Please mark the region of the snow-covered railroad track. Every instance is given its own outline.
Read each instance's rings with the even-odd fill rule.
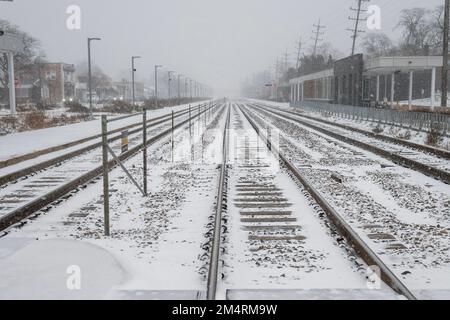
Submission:
[[[1,231],[42,209],[56,201],[60,201],[71,196],[69,192],[79,189],[102,174],[101,158],[101,153],[98,148],[70,158],[65,161],[49,167],[47,169],[29,176],[25,179],[8,184],[0,190],[0,231]],[[148,132],[149,137],[148,142],[149,146],[172,132],[171,124],[166,122],[171,119],[170,117],[165,120],[160,120],[162,125],[157,126]],[[132,146],[129,151],[122,153],[119,157],[120,161],[133,157],[142,147],[142,138],[140,133],[141,129],[136,130],[137,135],[130,139],[129,144]],[[182,116],[180,122],[174,126],[175,129],[182,127],[189,122],[189,118]],[[112,145],[113,150],[118,154],[120,153],[120,144]],[[202,114],[213,108],[218,107],[214,104],[208,108],[205,107],[200,113]],[[195,120],[199,115],[199,112],[191,115],[191,120]],[[110,168],[116,167],[116,163],[113,159],[110,163]]]
[[[26,179],[29,175],[33,175],[37,172],[42,171],[90,151],[92,151],[101,147],[101,142],[97,142],[93,144],[85,145],[91,141],[101,139],[101,135],[94,135],[89,137],[49,148],[36,151],[6,160],[0,162],[0,187],[22,178]],[[142,121],[136,123],[112,130],[108,131],[109,142],[113,142],[119,140],[123,131],[133,129],[128,132],[129,136],[140,135],[142,131]],[[150,119],[149,118],[147,128],[149,129],[171,121],[171,114],[168,114]],[[43,156],[45,156],[43,161],[23,168],[15,168],[20,166],[16,165],[28,160],[37,158]],[[173,113],[175,119],[182,119],[189,113],[189,109],[184,109]],[[197,111],[205,106],[204,104],[192,109],[192,112]],[[73,150],[75,146],[81,146],[79,149]],[[60,154],[61,151],[66,151],[68,153]]]
[[[412,169],[450,184],[450,164],[448,159],[440,159],[434,156],[413,150],[409,148],[396,146],[390,143],[381,141],[364,135],[320,123],[313,123],[312,121],[299,119],[298,117],[287,115],[259,105],[254,105],[254,107],[262,109],[275,115],[295,122],[343,142],[360,148],[366,150],[390,160],[396,164]]]
[[[450,165],[446,162],[440,161],[439,159],[445,159],[450,160],[450,151],[430,146],[409,141],[394,137],[376,133],[338,122],[334,122],[305,114],[294,109],[289,110],[264,104],[264,106],[292,115],[295,115],[301,118],[308,119],[315,123],[330,125],[332,127],[336,127],[361,134],[381,141],[388,142],[395,145],[399,153],[403,152],[397,148],[401,147],[406,147],[413,152],[421,152],[417,155],[424,154],[426,156],[431,155],[435,156],[438,160],[434,159],[431,161],[443,164],[444,170],[450,171]],[[409,130],[408,126],[403,129]]]
[[[294,166],[281,155],[279,160],[276,156],[276,149],[247,114],[239,105],[234,105],[230,125],[233,133],[229,139],[223,139],[229,152],[224,151],[228,156],[223,165],[223,179],[225,186],[220,185],[218,206],[216,213],[216,225],[211,263],[208,284],[217,281],[217,286],[208,286],[208,299],[235,299],[244,296],[248,299],[271,298],[294,298],[307,299],[314,295],[324,298],[331,298],[336,294],[350,299],[353,292],[369,298],[395,298],[395,293],[385,284],[383,290],[366,291],[365,264],[358,254],[371,265],[379,265],[382,269],[383,278],[389,286],[409,298],[415,298],[403,284],[377,258],[375,254],[334,217],[329,219],[323,218],[323,213],[330,214],[331,207],[327,208],[325,201],[319,201],[311,187],[302,180]],[[346,237],[357,250],[357,255],[341,237],[336,229]],[[337,228],[330,227],[330,219]]]
[[[450,285],[448,276],[449,258],[448,235],[450,231],[450,225],[448,224],[450,201],[449,185],[409,169],[391,164],[385,159],[341,142],[287,119],[280,117],[260,108],[248,107],[249,112],[261,128],[280,131],[280,148],[309,181],[342,216],[345,220],[383,260],[408,287],[413,289],[414,295],[424,299],[442,297],[448,297]]]

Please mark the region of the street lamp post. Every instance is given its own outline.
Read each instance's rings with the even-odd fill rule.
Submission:
[[[193,80],[191,78],[190,81],[190,98],[192,102],[192,84]]]
[[[188,98],[188,81],[191,79],[187,77],[185,79],[185,84],[184,97],[187,98]]]
[[[135,65],[135,59],[138,59],[142,57],[138,56],[132,56],[132,105],[135,106],[135,70],[136,72]]]
[[[158,78],[157,76],[158,68],[160,68],[163,66],[161,65],[155,65],[155,107],[158,108]]]
[[[89,38],[87,39],[88,49],[88,76],[89,96],[89,110],[91,117],[92,115],[92,79],[91,60],[91,41],[99,41],[102,39],[100,38]]]
[[[169,107],[171,107],[171,82],[172,80],[171,75],[175,72],[173,71],[169,71],[168,74],[168,99]]]
[[[183,76],[180,74],[178,74],[178,85],[177,83],[178,87],[178,105],[182,104],[181,103],[181,99],[180,84],[180,78]]]

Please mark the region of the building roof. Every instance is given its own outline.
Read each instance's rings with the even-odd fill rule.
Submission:
[[[430,69],[434,67],[443,67],[443,56],[394,56],[392,57],[383,57],[371,58],[364,61],[364,72],[367,74],[381,74],[392,73],[398,71],[406,71],[419,70]]]
[[[334,69],[332,68],[321,71],[296,78],[290,80],[289,83],[292,84],[301,83],[305,81],[317,79],[325,78],[334,76]]]

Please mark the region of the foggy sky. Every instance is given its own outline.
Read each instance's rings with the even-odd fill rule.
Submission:
[[[353,25],[348,19],[350,6],[355,6],[356,0],[125,0],[14,0],[14,3],[0,1],[0,18],[16,24],[40,40],[49,60],[78,64],[86,60],[86,37],[101,37],[103,41],[93,43],[93,62],[114,78],[130,77],[130,56],[139,54],[144,58],[137,63],[137,78],[149,82],[153,77],[153,64],[163,64],[167,70],[174,70],[213,87],[217,96],[238,94],[240,82],[254,72],[262,71],[273,65],[276,57],[281,56],[287,48],[293,62],[295,43],[301,34],[307,46],[311,46],[312,25],[320,18],[326,27],[323,38],[347,56],[351,48],[350,33],[345,30]],[[372,0],[371,4],[378,4],[382,10],[382,31],[395,39],[399,37],[399,31],[394,29],[401,9],[419,6],[431,8],[444,2],[444,0]],[[66,28],[66,8],[73,4],[81,6],[82,22],[81,30],[71,31]]]

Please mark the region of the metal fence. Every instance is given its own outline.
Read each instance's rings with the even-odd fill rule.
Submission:
[[[369,121],[398,126],[415,130],[428,132],[431,128],[439,129],[447,136],[450,128],[450,115],[445,114],[405,111],[367,107],[353,106],[327,103],[315,101],[300,101],[298,102],[291,102],[291,107],[299,108],[308,111],[318,112],[343,118],[355,120]]]

